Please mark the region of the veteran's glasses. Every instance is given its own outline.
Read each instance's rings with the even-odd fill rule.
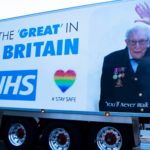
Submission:
[[[147,44],[149,40],[147,39],[148,40],[143,39],[141,40],[136,41],[138,40],[127,40],[128,44],[131,44],[129,45],[133,46],[137,45],[137,43],[142,46]]]

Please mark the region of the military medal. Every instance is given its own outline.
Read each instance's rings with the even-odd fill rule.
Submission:
[[[113,79],[117,79],[117,75],[115,75],[117,74],[113,75]]]
[[[114,79],[115,81],[118,77],[117,73],[118,75],[118,68],[114,68],[113,80]]]
[[[121,78],[122,75],[120,74],[119,73],[118,78]]]
[[[123,79],[125,75],[125,74],[126,73],[122,73],[121,75]]]
[[[116,67],[115,69],[114,67],[113,78],[115,81],[116,79],[116,83],[115,87],[123,87],[123,81],[122,80],[125,76],[125,67]]]
[[[115,87],[123,87],[122,80],[119,78],[116,83]]]

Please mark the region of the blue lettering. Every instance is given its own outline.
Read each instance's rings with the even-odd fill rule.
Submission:
[[[41,48],[44,44],[44,42],[36,42],[34,43],[35,49],[35,57],[40,57],[41,52]]]
[[[60,24],[55,24],[57,25],[53,25],[54,30],[54,34],[57,34],[58,32],[58,30],[60,26]]]
[[[27,29],[23,29],[19,32],[19,36],[22,38],[23,38],[27,37],[28,33]]]
[[[53,41],[48,41],[46,44],[44,51],[42,56],[47,56],[48,54],[52,56],[56,55],[55,54],[55,49],[54,48]]]
[[[57,43],[57,55],[62,55],[63,45],[63,40],[58,40]]]
[[[25,45],[21,44],[17,44],[19,45],[15,45],[15,49],[14,58],[24,58],[24,56],[23,52],[25,49]]]
[[[31,57],[31,50],[32,44],[31,43],[27,43],[26,56],[27,57]]]
[[[13,46],[9,45],[5,46],[4,47],[3,59],[9,59],[13,57]]]
[[[58,31],[60,27],[60,24],[55,24],[51,26],[50,25],[43,27],[45,26],[40,26],[35,28],[35,27],[27,29],[25,29],[25,28],[20,30],[19,33],[20,38],[33,37],[47,35],[58,34]]]
[[[52,26],[47,26],[44,32],[44,35],[48,35],[49,33],[49,35],[53,34],[51,27]]]
[[[78,54],[78,50],[79,40],[80,39],[77,38],[73,39],[73,41],[70,39],[66,39],[65,42],[65,55],[69,55],[70,53],[74,54]]]
[[[37,36],[41,36],[44,35],[43,32],[43,27],[41,26],[42,27],[38,27],[37,34]]]
[[[36,35],[36,28],[30,28],[29,37],[35,37]]]
[[[66,55],[76,55],[78,54],[79,40],[78,38],[73,38],[75,39],[64,39],[66,40],[60,39],[55,42],[56,41],[49,41],[43,42],[45,41],[31,43],[23,44],[10,45],[4,46],[3,59],[8,59],[12,58],[16,59],[21,58],[38,57],[47,56]]]

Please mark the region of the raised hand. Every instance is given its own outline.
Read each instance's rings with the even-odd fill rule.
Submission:
[[[141,18],[134,21],[136,22],[142,22],[147,24],[150,25],[150,7],[145,1],[144,4],[137,4],[135,8],[135,10],[139,16]]]

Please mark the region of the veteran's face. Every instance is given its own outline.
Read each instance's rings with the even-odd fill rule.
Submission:
[[[128,48],[129,48],[131,54],[133,58],[137,59],[141,59],[145,54],[147,50],[147,49],[149,46],[149,41],[147,33],[144,31],[136,31],[138,32],[134,32],[128,37],[129,38],[125,40],[126,43]]]

